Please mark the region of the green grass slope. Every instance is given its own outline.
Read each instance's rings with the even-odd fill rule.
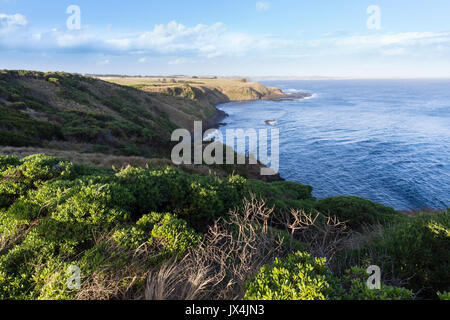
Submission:
[[[20,147],[31,146],[65,150],[74,149],[85,152],[96,152],[120,155],[138,155],[152,158],[169,154],[169,139],[172,131],[179,127],[191,129],[194,120],[207,120],[215,114],[216,110],[213,105],[204,105],[195,101],[158,93],[149,93],[127,86],[122,86],[97,79],[64,73],[45,73],[30,71],[0,71],[0,111],[2,115],[0,122],[0,145]]]

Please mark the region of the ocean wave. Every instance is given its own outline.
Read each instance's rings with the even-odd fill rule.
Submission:
[[[311,96],[303,98],[303,100],[308,100],[313,99],[318,97],[318,94],[314,93],[311,95]]]
[[[292,94],[303,92],[301,91],[303,90],[295,89],[286,89],[282,91],[285,93]]]

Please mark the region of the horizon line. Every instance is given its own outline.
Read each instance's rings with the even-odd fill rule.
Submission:
[[[240,79],[244,78],[255,81],[264,80],[343,80],[427,80],[425,79],[434,80],[432,79],[441,80],[450,80],[450,75],[446,76],[404,76],[400,75],[390,76],[335,76],[311,75],[301,75],[297,76],[293,75],[238,75],[190,74],[135,74],[103,73],[69,72],[71,71],[54,70],[24,69],[13,69],[1,68],[0,70],[11,71],[17,71],[22,70],[27,71],[50,72],[60,72],[76,74],[85,76],[102,77],[128,77],[145,78],[145,77],[152,78],[196,78],[194,77],[203,78],[228,78],[232,79],[236,78]]]

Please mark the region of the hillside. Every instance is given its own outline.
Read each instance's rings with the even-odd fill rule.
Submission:
[[[176,97],[179,103],[186,104],[188,110],[194,111],[199,109],[207,110],[207,117],[202,119],[206,121],[205,127],[212,127],[226,115],[224,113],[216,110],[215,106],[219,104],[234,101],[247,101],[265,99],[275,99],[285,96],[279,88],[267,87],[257,82],[249,82],[245,79],[241,79],[193,78],[180,77],[172,78],[130,77],[100,77],[99,79],[110,82],[139,89],[150,94],[162,95],[168,97]],[[179,119],[177,123],[182,123],[184,128],[192,126],[192,118],[185,118]]]
[[[218,104],[233,101],[245,101],[263,99],[270,99],[283,94],[280,88],[268,87],[256,82],[250,82],[245,79],[206,78],[200,78],[196,77],[190,78],[185,77],[169,78],[133,77],[100,77],[100,79],[122,85],[135,87],[151,93],[162,93],[168,95],[181,97],[199,101],[203,103]]]
[[[252,84],[229,81],[227,86],[220,89],[214,88],[214,84],[198,87],[185,84],[178,86],[153,87],[151,91],[149,86],[137,88],[116,84],[98,79],[63,73],[44,73],[29,71],[0,71],[0,110],[3,116],[0,120],[0,146],[35,147],[83,152],[93,152],[132,156],[163,157],[168,155],[170,133],[178,127],[192,129],[194,120],[212,121],[218,113],[215,104],[237,99],[259,99],[271,94],[272,90],[258,84]]]

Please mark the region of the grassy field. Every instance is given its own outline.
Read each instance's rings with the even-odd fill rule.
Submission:
[[[216,103],[231,101],[251,100],[260,99],[274,95],[281,94],[281,89],[275,88],[267,87],[257,82],[250,82],[245,79],[213,78],[190,78],[184,77],[164,78],[142,77],[100,77],[101,80],[107,81],[126,86],[130,86],[148,92],[166,93],[171,94],[175,93],[178,88],[178,96],[195,99],[201,98],[208,93],[214,93],[211,102]]]

